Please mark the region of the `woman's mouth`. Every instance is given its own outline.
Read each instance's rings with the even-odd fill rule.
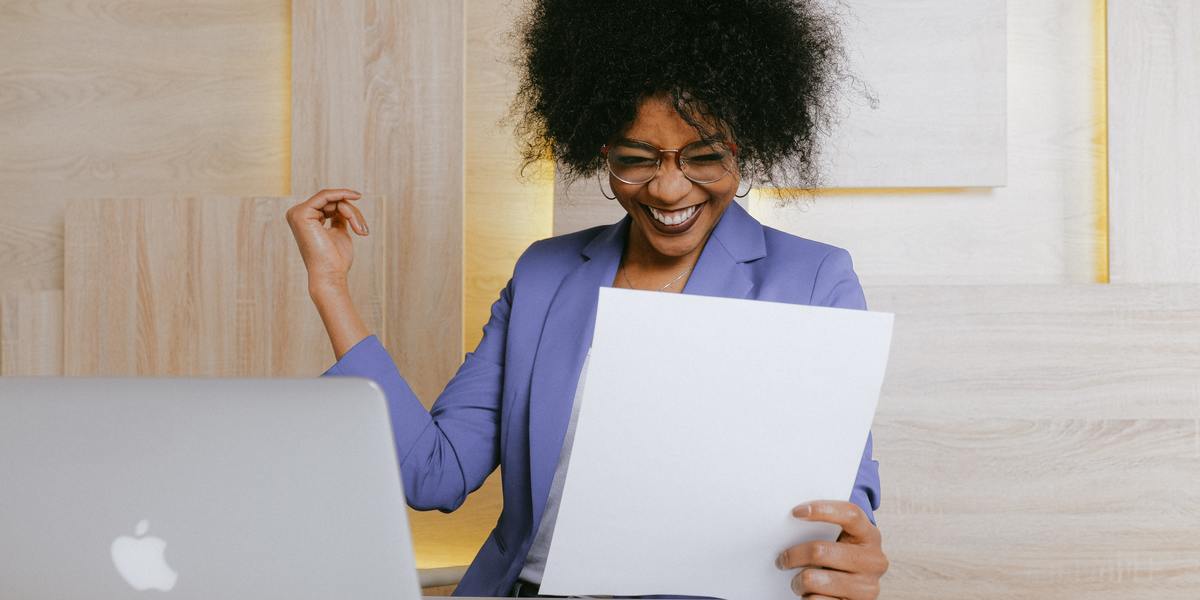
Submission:
[[[698,221],[698,217],[707,203],[704,202],[673,211],[665,211],[642,204],[641,205],[649,217],[655,228],[661,233],[669,235],[676,235],[686,232]]]

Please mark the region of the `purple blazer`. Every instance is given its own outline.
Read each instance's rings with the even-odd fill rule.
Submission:
[[[599,288],[613,283],[631,221],[627,214],[620,222],[536,241],[518,258],[512,277],[493,304],[478,347],[469,354],[429,411],[424,408],[375,336],[367,337],[347,352],[325,375],[361,376],[376,381],[386,394],[406,498],[414,509],[449,512],[458,508],[498,465],[502,467],[503,512],[455,591],[456,596],[506,596],[519,575],[541,519],[571,413],[574,392],[593,330]],[[866,309],[864,296],[847,251],[763,226],[736,203],[730,204],[716,225],[682,293],[861,309]],[[873,519],[881,497],[877,462],[872,459],[872,441],[869,434],[850,499]]]

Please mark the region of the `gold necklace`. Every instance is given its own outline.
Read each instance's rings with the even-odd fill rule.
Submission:
[[[669,287],[694,268],[690,267],[682,272],[665,285],[655,291],[662,291]],[[633,289],[639,289],[631,281],[628,277],[625,267],[622,264],[621,269],[622,275],[629,286]]]

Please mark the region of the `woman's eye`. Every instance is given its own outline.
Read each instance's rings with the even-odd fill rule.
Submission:
[[[650,164],[654,162],[651,158],[635,156],[620,156],[616,158],[620,165],[627,166],[638,166]]]
[[[711,162],[719,162],[723,159],[723,155],[716,153],[712,153],[708,154],[704,154],[696,156],[690,156],[686,158],[687,161],[696,163]]]

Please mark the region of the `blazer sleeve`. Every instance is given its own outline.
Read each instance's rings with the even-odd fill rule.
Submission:
[[[813,305],[864,310],[867,309],[864,293],[854,269],[850,254],[845,249],[835,248],[823,260],[817,271],[816,278],[813,288]],[[860,462],[854,487],[851,493],[850,501],[862,508],[872,523],[877,523],[873,512],[880,507],[880,481],[877,461],[873,459],[873,439],[870,431]]]
[[[491,315],[483,330],[483,337],[476,349],[466,354],[464,362],[442,391],[429,411],[425,409],[376,336],[369,336],[354,346],[322,376],[357,376],[375,381],[385,393],[407,501],[414,509],[450,512],[461,506],[469,493],[479,488],[499,463],[500,418],[507,329],[513,294],[513,284],[511,278],[491,308]]]

